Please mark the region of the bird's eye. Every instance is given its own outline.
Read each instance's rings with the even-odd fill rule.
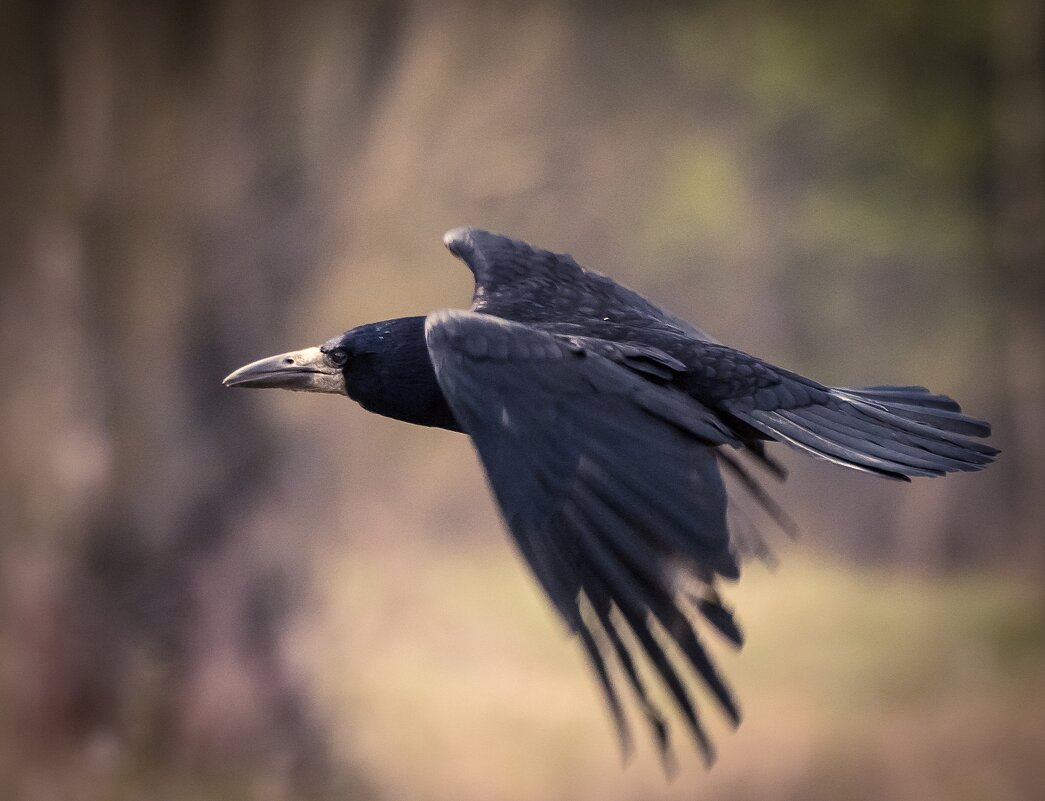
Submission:
[[[342,367],[348,362],[348,353],[344,348],[338,347],[332,349],[325,354],[331,364],[337,367]]]

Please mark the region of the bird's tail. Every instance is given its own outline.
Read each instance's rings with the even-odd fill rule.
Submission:
[[[918,386],[872,386],[861,388],[829,388],[826,401],[793,408],[759,409],[733,413],[767,436],[783,441],[814,455],[845,466],[895,479],[906,480],[913,476],[938,476],[949,472],[982,470],[996,458],[998,450],[975,439],[990,436],[990,423],[964,414],[956,401]]]

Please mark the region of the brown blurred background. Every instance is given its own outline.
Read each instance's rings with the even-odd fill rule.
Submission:
[[[1045,14],[1041,0],[647,4],[438,2],[154,2],[6,0],[0,7],[0,352],[4,362],[0,412],[0,797],[16,799],[758,799],[1039,799],[1045,796],[1045,406]],[[224,391],[220,378],[246,360],[316,343],[362,322],[468,303],[471,276],[441,248],[444,229],[477,224],[562,250],[640,290],[729,343],[833,384],[926,383],[993,421],[1002,459],[986,473],[899,486],[788,456],[793,478],[777,492],[805,532],[795,545],[777,538],[779,570],[753,565],[732,593],[750,640],[741,656],[717,649],[747,712],[739,732],[718,728],[719,762],[709,774],[683,742],[681,775],[667,783],[648,747],[623,768],[593,681],[508,544],[466,438],[369,416],[342,398]]]

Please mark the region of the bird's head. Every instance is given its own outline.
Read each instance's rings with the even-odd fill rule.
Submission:
[[[343,394],[355,400],[369,411],[413,423],[457,430],[457,425],[438,386],[424,337],[424,317],[409,317],[366,324],[350,330],[318,346],[265,358],[239,368],[223,380],[227,387],[278,388],[309,392]]]
[[[431,370],[423,333],[424,317],[413,317],[388,320],[358,326],[330,339],[321,345],[268,357],[243,366],[226,377],[222,382],[226,387],[281,388],[296,391],[341,394],[354,398],[378,377],[399,373],[402,379],[410,379],[410,374],[426,367]]]

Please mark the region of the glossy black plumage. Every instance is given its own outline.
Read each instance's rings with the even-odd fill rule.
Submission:
[[[323,391],[331,391],[330,371],[340,369],[345,393],[372,411],[409,422],[463,431],[471,436],[508,527],[539,582],[589,658],[625,745],[630,737],[610,664],[616,662],[663,754],[669,755],[668,724],[649,694],[634,651],[642,652],[709,760],[713,751],[683,675],[662,644],[667,636],[734,724],[741,716],[732,694],[709,660],[696,630],[697,615],[737,647],[743,638],[730,610],[719,599],[714,582],[739,577],[738,548],[728,529],[722,467],[780,524],[792,526],[739,455],[744,454],[779,478],[784,472],[765,451],[765,441],[778,440],[840,465],[896,479],[983,469],[998,451],[972,438],[990,435],[989,424],[964,415],[956,402],[919,387],[831,388],[712,341],[706,334],[603,276],[583,269],[570,257],[477,229],[454,229],[443,241],[476,275],[472,308],[360,326],[326,343],[305,369],[323,375]],[[279,364],[300,361],[300,352],[249,365],[226,379],[229,384],[271,386]]]

